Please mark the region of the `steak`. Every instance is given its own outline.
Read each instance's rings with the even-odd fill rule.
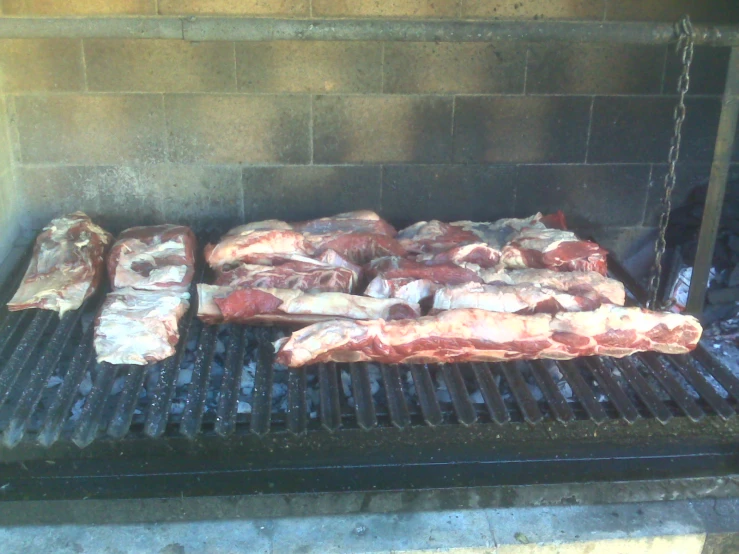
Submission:
[[[198,317],[206,323],[254,323],[259,322],[300,323],[338,317],[354,319],[389,319],[414,318],[420,315],[420,307],[397,299],[379,299],[340,293],[320,293],[312,294],[294,290],[270,288],[253,288],[223,287],[200,284],[198,288]]]
[[[572,232],[555,229],[548,229],[526,228],[517,234],[503,249],[500,262],[506,267],[515,269],[530,268],[545,268],[557,271],[594,271],[606,276],[607,270],[607,251],[593,242],[581,240]]]
[[[143,365],[165,359],[174,354],[179,338],[178,323],[189,307],[189,293],[170,290],[154,291],[139,291],[132,289],[122,289],[107,295],[100,313],[96,320],[94,342],[98,362],[107,362],[113,364],[124,364]]]
[[[292,367],[324,362],[434,363],[484,361],[490,362],[523,359],[569,359],[581,356],[601,355],[621,357],[640,351],[654,351],[680,355],[695,348],[701,335],[701,326],[695,318],[679,314],[651,312],[638,308],[627,308],[608,305],[589,312],[523,315],[471,309],[457,309],[413,320],[391,321],[376,320],[368,321],[335,320],[315,324],[293,332],[290,336],[276,341],[276,362]]]
[[[10,311],[14,311],[35,308],[57,311],[61,317],[66,311],[78,309],[86,299],[92,295],[98,287],[104,273],[104,255],[112,240],[112,236],[100,227],[94,224],[88,216],[81,212],[77,212],[52,220],[42,231],[36,240],[31,260],[20,286],[7,306]]]
[[[441,284],[455,285],[470,282],[482,282],[481,277],[473,270],[450,263],[445,264],[429,265],[405,258],[392,256],[375,259],[364,267],[368,277],[380,276],[385,279],[407,278],[424,279]]]
[[[319,235],[306,235],[307,240],[319,255],[331,250],[354,264],[363,265],[378,257],[396,255],[403,256],[407,252],[400,243],[392,237],[383,234],[356,232],[339,232]]]
[[[315,250],[301,233],[288,229],[261,230],[247,229],[243,229],[237,234],[232,234],[235,230],[224,236],[217,245],[206,245],[205,252],[206,260],[211,267],[218,268],[232,264],[245,263],[267,265],[274,265],[275,261],[289,259],[291,255],[311,256]]]
[[[453,247],[442,252],[426,254],[419,254],[416,258],[417,261],[430,265],[451,264],[461,265],[466,264],[474,264],[482,268],[492,268],[496,266],[500,260],[501,255],[501,251],[483,242],[474,242],[465,245]]]
[[[318,235],[335,233],[340,232],[354,232],[386,235],[394,238],[397,234],[397,230],[375,212],[367,210],[361,210],[338,214],[333,216],[293,224],[293,228],[301,232]]]
[[[316,261],[296,261],[292,260],[278,266],[267,266],[247,264],[239,265],[232,269],[219,272],[215,281],[215,285],[223,286],[292,289],[309,292],[335,292],[352,293],[356,287],[358,276],[353,270],[342,267],[335,267]]]
[[[196,238],[189,228],[177,225],[160,225],[156,226],[131,228],[121,233],[112,248],[107,263],[110,282],[113,289],[128,288],[151,291],[171,289],[186,290],[192,280],[196,247]]]

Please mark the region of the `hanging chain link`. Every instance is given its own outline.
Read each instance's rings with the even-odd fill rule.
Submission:
[[[672,207],[672,195],[676,182],[676,165],[678,161],[680,152],[682,126],[686,116],[685,97],[688,91],[690,82],[690,67],[693,59],[694,47],[694,31],[689,16],[685,14],[677,24],[678,41],[676,45],[676,53],[681,56],[682,70],[677,84],[678,100],[673,113],[674,129],[668,156],[668,170],[664,179],[664,193],[659,222],[658,238],[655,245],[655,258],[648,289],[649,297],[647,306],[652,309],[657,309],[657,299],[662,271],[662,260],[666,247],[666,232]]]

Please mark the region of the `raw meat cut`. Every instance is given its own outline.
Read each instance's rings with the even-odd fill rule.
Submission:
[[[304,322],[307,316],[315,319],[339,317],[357,319],[395,319],[419,317],[421,308],[396,299],[380,299],[357,296],[341,293],[323,293],[311,294],[296,290],[268,288],[254,288],[222,287],[211,285],[198,285],[199,304],[198,309],[198,317],[206,323],[252,323],[256,321],[269,321],[271,313],[279,316],[278,321],[299,323]],[[285,316],[298,316],[291,320]]]
[[[599,273],[591,271],[560,272],[543,269],[524,269],[497,271],[484,270],[479,273],[486,284],[503,284],[510,285],[533,284],[572,294],[595,294],[600,303],[609,303],[619,305],[624,305],[626,295],[624,285],[619,281],[605,277]]]
[[[337,292],[352,293],[357,286],[358,275],[353,271],[343,267],[334,267],[311,259],[311,263],[304,261],[289,261],[278,266],[267,266],[247,264],[242,264],[230,270],[219,272],[215,281],[215,285],[291,289],[309,292]]]
[[[302,234],[292,230],[279,229],[275,230],[258,230],[248,229],[236,234],[228,234],[222,238],[218,244],[206,246],[205,251],[206,260],[211,267],[218,268],[231,264],[244,263],[267,265],[273,265],[275,261],[288,259],[292,255],[310,256],[314,253],[314,249]]]
[[[159,225],[147,227],[135,227],[122,232],[111,249],[107,264],[111,287],[117,289],[130,287],[134,289],[151,291],[171,289],[186,290],[192,280],[196,247],[196,238],[188,227],[176,225]]]
[[[685,353],[695,348],[703,330],[695,318],[679,314],[651,312],[637,308],[628,308],[605,305],[594,311],[523,315],[468,309],[459,309],[417,319],[387,322],[382,320],[363,321],[337,320],[318,323],[293,332],[291,336],[276,341],[276,362],[292,367],[324,362],[434,363],[484,361],[507,361],[519,359],[569,359],[580,356],[600,355],[620,357],[640,351],[655,351],[673,354]]]
[[[317,234],[329,234],[339,232],[354,232],[380,234],[394,237],[397,233],[396,229],[376,213],[368,210],[361,210],[343,213],[328,217],[293,224],[294,229],[304,233]]]
[[[225,236],[232,236],[244,234],[253,231],[278,230],[292,230],[293,226],[285,221],[272,219],[270,220],[264,220],[250,223],[238,226],[228,231]]]
[[[333,250],[329,249],[317,256],[317,260],[333,267],[339,267],[351,270],[356,275],[358,280],[361,276],[363,271],[361,266],[351,262]]]
[[[457,246],[479,242],[480,238],[473,232],[454,225],[436,220],[427,222],[422,221],[400,231],[397,236],[399,242],[409,253],[422,254],[427,253],[436,254]]]
[[[405,255],[406,251],[397,240],[387,235],[371,233],[355,233],[335,233],[320,235],[306,235],[307,239],[318,255],[328,250],[332,250],[352,263],[362,265],[378,257],[394,255]]]
[[[474,264],[482,268],[492,268],[496,266],[500,260],[501,254],[500,250],[482,242],[477,242],[454,247],[439,253],[419,254],[416,258],[417,261],[430,265],[449,264]]]
[[[94,224],[87,215],[81,212],[77,212],[52,220],[42,231],[36,240],[31,261],[19,288],[7,305],[10,311],[37,308],[58,311],[60,316],[70,310],[78,309],[86,299],[92,295],[98,287],[104,272],[104,255],[112,240],[112,236],[100,227]]]
[[[434,294],[442,285],[426,279],[404,278],[399,278],[387,279],[377,276],[368,284],[365,290],[364,295],[376,298],[396,298],[411,303],[419,304],[426,299],[432,297]]]
[[[189,307],[189,293],[169,290],[161,291],[139,291],[131,289],[124,289],[108,294],[95,324],[94,344],[98,362],[107,362],[113,364],[126,364],[143,365],[162,360],[174,354],[179,338],[178,323]]]
[[[441,287],[435,293],[431,313],[446,310],[465,308],[474,308],[497,312],[505,312],[522,314],[535,313],[555,313],[561,311],[587,311],[597,309],[602,303],[599,296],[592,290],[574,294],[537,284],[495,285],[486,285],[474,283],[468,283],[463,285]]]
[[[544,229],[528,228],[518,232],[502,250],[501,262],[505,267],[517,269],[526,268],[546,268],[558,271],[595,271],[603,275],[607,273],[607,251],[593,242],[581,240],[572,232],[554,229]]]
[[[405,278],[426,279],[436,283],[452,285],[473,282],[482,283],[481,277],[473,270],[453,264],[427,265],[410,259],[392,256],[375,259],[365,267],[366,274],[370,277],[380,276],[385,279]]]

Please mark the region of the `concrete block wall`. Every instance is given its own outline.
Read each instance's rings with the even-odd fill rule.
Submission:
[[[16,188],[29,234],[65,210],[84,209],[115,231],[132,224],[178,221],[200,227],[232,225],[244,220],[270,217],[305,218],[356,208],[376,209],[400,225],[419,219],[495,218],[563,208],[574,225],[595,235],[625,258],[653,233],[670,134],[678,65],[673,50],[660,46],[494,43],[333,42],[286,41],[251,42],[66,38],[0,40],[0,63]],[[739,5],[719,1],[525,0],[515,3],[492,0],[390,0],[386,2],[322,0],[241,1],[227,0],[117,0],[74,2],[55,0],[0,0],[4,16],[219,14],[288,17],[447,18],[674,19],[688,9],[696,20],[739,19]],[[708,177],[728,51],[697,47],[677,199]]]

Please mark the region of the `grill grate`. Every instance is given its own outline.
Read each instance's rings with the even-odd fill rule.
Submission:
[[[70,441],[83,448],[100,439],[121,439],[129,435],[152,437],[181,436],[192,440],[202,434],[227,437],[235,433],[261,436],[282,431],[298,436],[323,431],[335,433],[343,428],[365,430],[387,427],[402,429],[416,426],[514,424],[521,421],[534,427],[552,420],[564,424],[586,419],[597,425],[614,420],[629,424],[650,417],[664,424],[681,417],[697,423],[708,416],[728,420],[736,416],[739,399],[739,379],[701,348],[691,355],[673,356],[645,353],[622,359],[587,358],[569,361],[424,365],[323,364],[295,371],[274,365],[271,343],[281,330],[227,325],[203,326],[194,316],[194,306],[181,323],[181,339],[176,355],[158,366],[156,374],[147,379],[149,368],[96,364],[92,343],[92,320],[101,303],[100,294],[77,311],[60,318],[48,311],[0,312],[0,429],[5,447],[12,448],[25,440],[49,447],[58,441]],[[181,415],[172,411],[176,385],[188,342],[196,344],[192,374]],[[250,414],[240,410],[239,387],[247,360],[256,362]],[[225,337],[222,370],[213,371],[220,338]],[[272,388],[277,385],[287,388],[283,404],[276,404]],[[86,395],[79,394],[88,371],[93,385]],[[55,387],[46,386],[52,377],[61,380]],[[4,290],[14,292],[20,278]],[[208,399],[216,398],[214,408],[208,408]],[[76,403],[85,400],[72,418]]]

